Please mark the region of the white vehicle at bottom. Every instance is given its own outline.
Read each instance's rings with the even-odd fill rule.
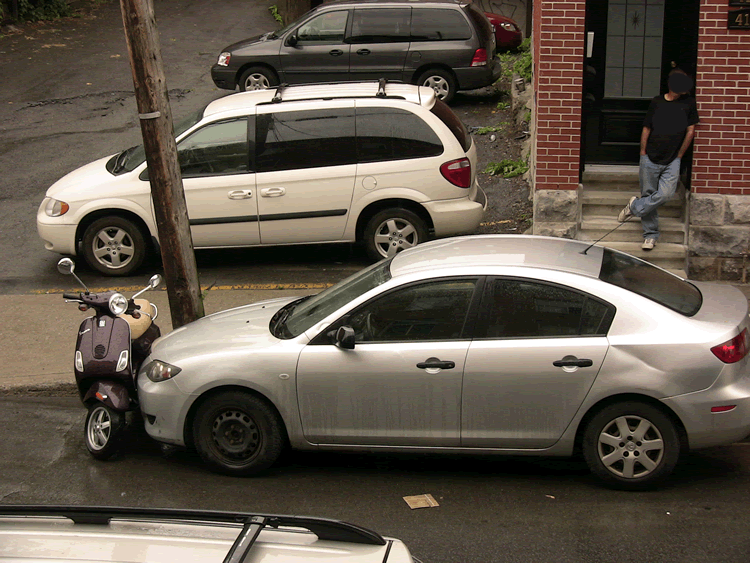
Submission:
[[[75,506],[1,506],[0,511],[0,561],[50,562],[61,563],[85,562],[176,563],[226,563],[283,561],[287,563],[321,563],[333,561],[352,563],[413,563],[407,547],[400,540],[383,537],[370,530],[340,521],[310,517],[167,509],[116,508]]]
[[[487,206],[486,196],[477,181],[477,148],[458,116],[429,88],[383,81],[283,87],[229,95],[209,103],[205,108],[176,124],[174,130],[193,244],[196,249],[359,241],[373,260],[380,260],[432,238],[471,233],[479,226]],[[90,163],[66,175],[49,188],[37,214],[37,228],[47,250],[68,255],[82,255],[90,266],[107,276],[130,275],[158,245],[158,235],[144,148],[137,146]]]

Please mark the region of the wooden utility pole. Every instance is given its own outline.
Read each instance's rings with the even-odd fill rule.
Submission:
[[[190,231],[186,204],[173,131],[173,124],[154,13],[152,0],[120,0],[121,9],[129,52],[138,110],[158,231],[173,328],[177,328],[203,316],[204,312]]]

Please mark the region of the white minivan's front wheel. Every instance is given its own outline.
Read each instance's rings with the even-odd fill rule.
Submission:
[[[107,216],[96,220],[88,226],[83,235],[83,255],[89,265],[101,273],[108,276],[124,276],[130,274],[139,268],[147,253],[146,240],[139,227],[131,221],[123,217],[117,216]]]
[[[427,241],[427,228],[424,221],[416,214],[406,209],[393,208],[381,211],[374,215],[368,222],[364,232],[364,242],[368,256],[374,260],[379,260],[392,257],[399,252],[414,247],[418,244]]]

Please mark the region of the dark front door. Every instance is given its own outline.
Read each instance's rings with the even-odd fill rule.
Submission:
[[[586,163],[636,164],[638,160],[640,135],[643,121],[650,101],[656,95],[666,92],[667,75],[676,65],[693,76],[697,54],[697,37],[699,0],[589,0],[587,7],[587,22],[585,52],[583,117],[583,150]]]

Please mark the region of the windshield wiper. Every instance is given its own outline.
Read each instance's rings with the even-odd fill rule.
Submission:
[[[130,156],[136,147],[132,147],[125,150],[121,153],[118,156],[113,169],[113,172],[116,173],[122,170],[128,161]]]
[[[284,329],[287,320],[297,305],[310,298],[313,295],[308,295],[291,302],[283,307],[275,314],[271,320],[271,331],[274,336],[280,337],[280,331]]]

